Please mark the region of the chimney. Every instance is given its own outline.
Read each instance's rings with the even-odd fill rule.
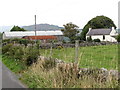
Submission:
[[[114,26],[113,28],[112,26],[112,30],[115,30]]]
[[[89,28],[89,31],[93,29],[91,28]]]

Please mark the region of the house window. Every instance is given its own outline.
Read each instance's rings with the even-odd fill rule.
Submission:
[[[103,40],[105,40],[105,35],[103,35]]]

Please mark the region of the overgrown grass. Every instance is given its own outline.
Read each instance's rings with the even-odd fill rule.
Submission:
[[[23,77],[21,79],[24,83],[28,85],[29,88],[116,88],[118,87],[118,83],[117,81],[109,80],[105,82],[102,82],[98,81],[97,83],[96,79],[86,75],[81,79],[76,77],[76,76],[78,72],[77,71],[77,67],[78,69],[77,65],[69,64],[64,64],[56,65],[58,66],[47,70],[45,70],[43,66],[44,60],[40,60],[36,63],[38,64],[33,64],[32,67],[31,65],[27,71],[23,73]]]
[[[118,69],[118,46],[116,45],[103,45],[105,46],[101,45],[103,46],[96,46],[84,47],[80,47],[79,50],[78,55],[79,53],[79,63],[80,67],[85,68],[101,68],[114,69]],[[52,51],[52,55],[50,55],[50,49],[43,50],[42,48],[41,55],[48,57],[51,56],[53,58],[57,58],[65,61],[66,62],[74,62],[75,60],[75,48],[64,48],[60,49],[53,49]]]
[[[2,56],[2,62],[12,71],[16,73],[20,73],[21,72],[27,68],[27,66],[25,66],[25,64],[17,60],[15,60],[5,56]]]

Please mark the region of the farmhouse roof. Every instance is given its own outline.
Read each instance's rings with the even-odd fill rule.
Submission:
[[[25,36],[22,38],[30,40],[36,40],[49,39],[57,39],[57,37],[55,36]]]
[[[93,35],[110,35],[110,34],[112,30],[113,29],[91,29],[90,32],[89,30],[87,34],[88,36]]]

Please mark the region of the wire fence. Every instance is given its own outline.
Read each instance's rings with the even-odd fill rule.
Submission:
[[[78,63],[80,68],[99,68],[114,69],[118,69],[118,63],[119,57],[118,57],[119,52],[119,48],[118,43],[112,42],[82,42],[76,41],[76,43],[75,44],[67,43],[57,43],[53,42],[49,43],[42,43],[38,42],[35,44],[38,44],[39,49],[36,50],[39,50],[40,55],[46,57],[46,58],[50,58],[57,59],[63,61],[67,63]],[[36,46],[33,44],[27,44],[27,47],[31,46],[29,45]],[[17,42],[15,43],[13,44],[15,45],[19,45]],[[26,47],[26,42],[25,44],[25,49]],[[25,42],[24,39],[23,42]],[[3,45],[4,47],[4,42]],[[5,45],[7,45],[6,43]],[[19,44],[21,45],[23,44]]]
[[[87,45],[81,46],[82,43],[78,43],[78,42],[77,40],[75,44],[67,44],[63,45],[62,43],[62,45],[58,44],[59,45],[51,44],[47,45],[49,46],[45,45],[47,46],[43,46],[47,48],[40,48],[40,52],[42,56],[49,57],[56,59],[56,58],[63,61],[67,63],[72,63],[70,62],[75,63],[73,62],[78,63],[81,68],[99,68],[114,69],[118,69],[118,44],[116,43],[111,43],[103,45],[99,43],[99,45]]]

